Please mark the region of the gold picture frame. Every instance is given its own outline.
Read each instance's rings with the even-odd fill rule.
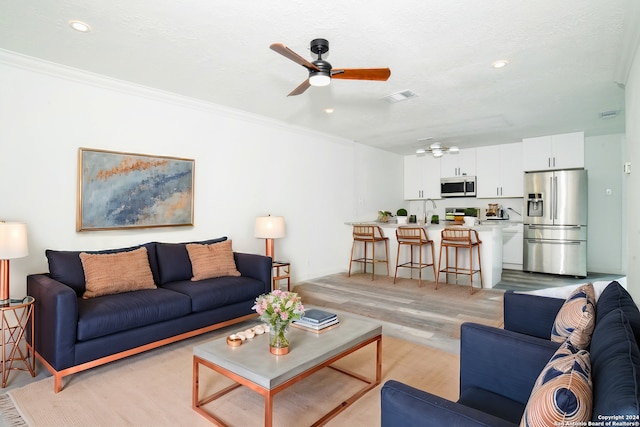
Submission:
[[[156,227],[193,226],[194,208],[194,175],[195,161],[191,159],[121,152],[84,148],[78,148],[78,177],[76,231],[126,229]]]

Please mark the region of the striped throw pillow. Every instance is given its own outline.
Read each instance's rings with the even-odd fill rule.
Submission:
[[[590,355],[586,350],[580,350],[573,346],[570,341],[566,340],[551,358],[539,376],[532,391],[520,424],[521,427],[542,427],[566,425],[582,425],[590,420],[592,415],[593,401]]]

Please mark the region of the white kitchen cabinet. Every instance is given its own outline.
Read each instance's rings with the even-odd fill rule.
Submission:
[[[476,148],[471,148],[469,149],[462,149],[456,154],[444,154],[440,159],[440,176],[443,178],[447,178],[466,175],[469,176],[475,176],[476,172]]]
[[[523,157],[524,171],[555,170],[559,169],[584,168],[584,132],[573,132],[564,134],[552,135],[523,139]]]
[[[476,148],[476,158],[477,162],[476,167],[477,185],[476,198],[498,198],[523,197],[523,188],[522,143],[513,143],[500,145],[482,147]]]
[[[440,199],[440,163],[438,159],[430,155],[419,156],[415,155],[409,155],[404,157],[404,200],[415,200],[431,198],[432,199]]]

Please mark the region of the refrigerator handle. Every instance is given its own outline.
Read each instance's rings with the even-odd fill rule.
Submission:
[[[558,207],[558,192],[557,179],[557,175],[556,177],[554,173],[553,182],[553,195],[554,199],[553,200],[553,211],[554,221],[558,219],[557,213]],[[554,161],[555,163],[555,159],[554,157]]]
[[[553,177],[549,177],[549,193],[551,193],[549,199],[549,221],[553,222],[553,213],[555,205],[555,189],[553,185]]]

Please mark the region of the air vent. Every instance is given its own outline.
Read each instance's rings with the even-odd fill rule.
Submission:
[[[602,119],[609,119],[614,118],[617,116],[618,112],[617,110],[609,110],[611,111],[607,111],[601,112],[599,113],[599,117]]]
[[[382,99],[387,102],[391,104],[403,101],[414,98],[418,96],[417,94],[410,90],[404,90],[384,97]]]

